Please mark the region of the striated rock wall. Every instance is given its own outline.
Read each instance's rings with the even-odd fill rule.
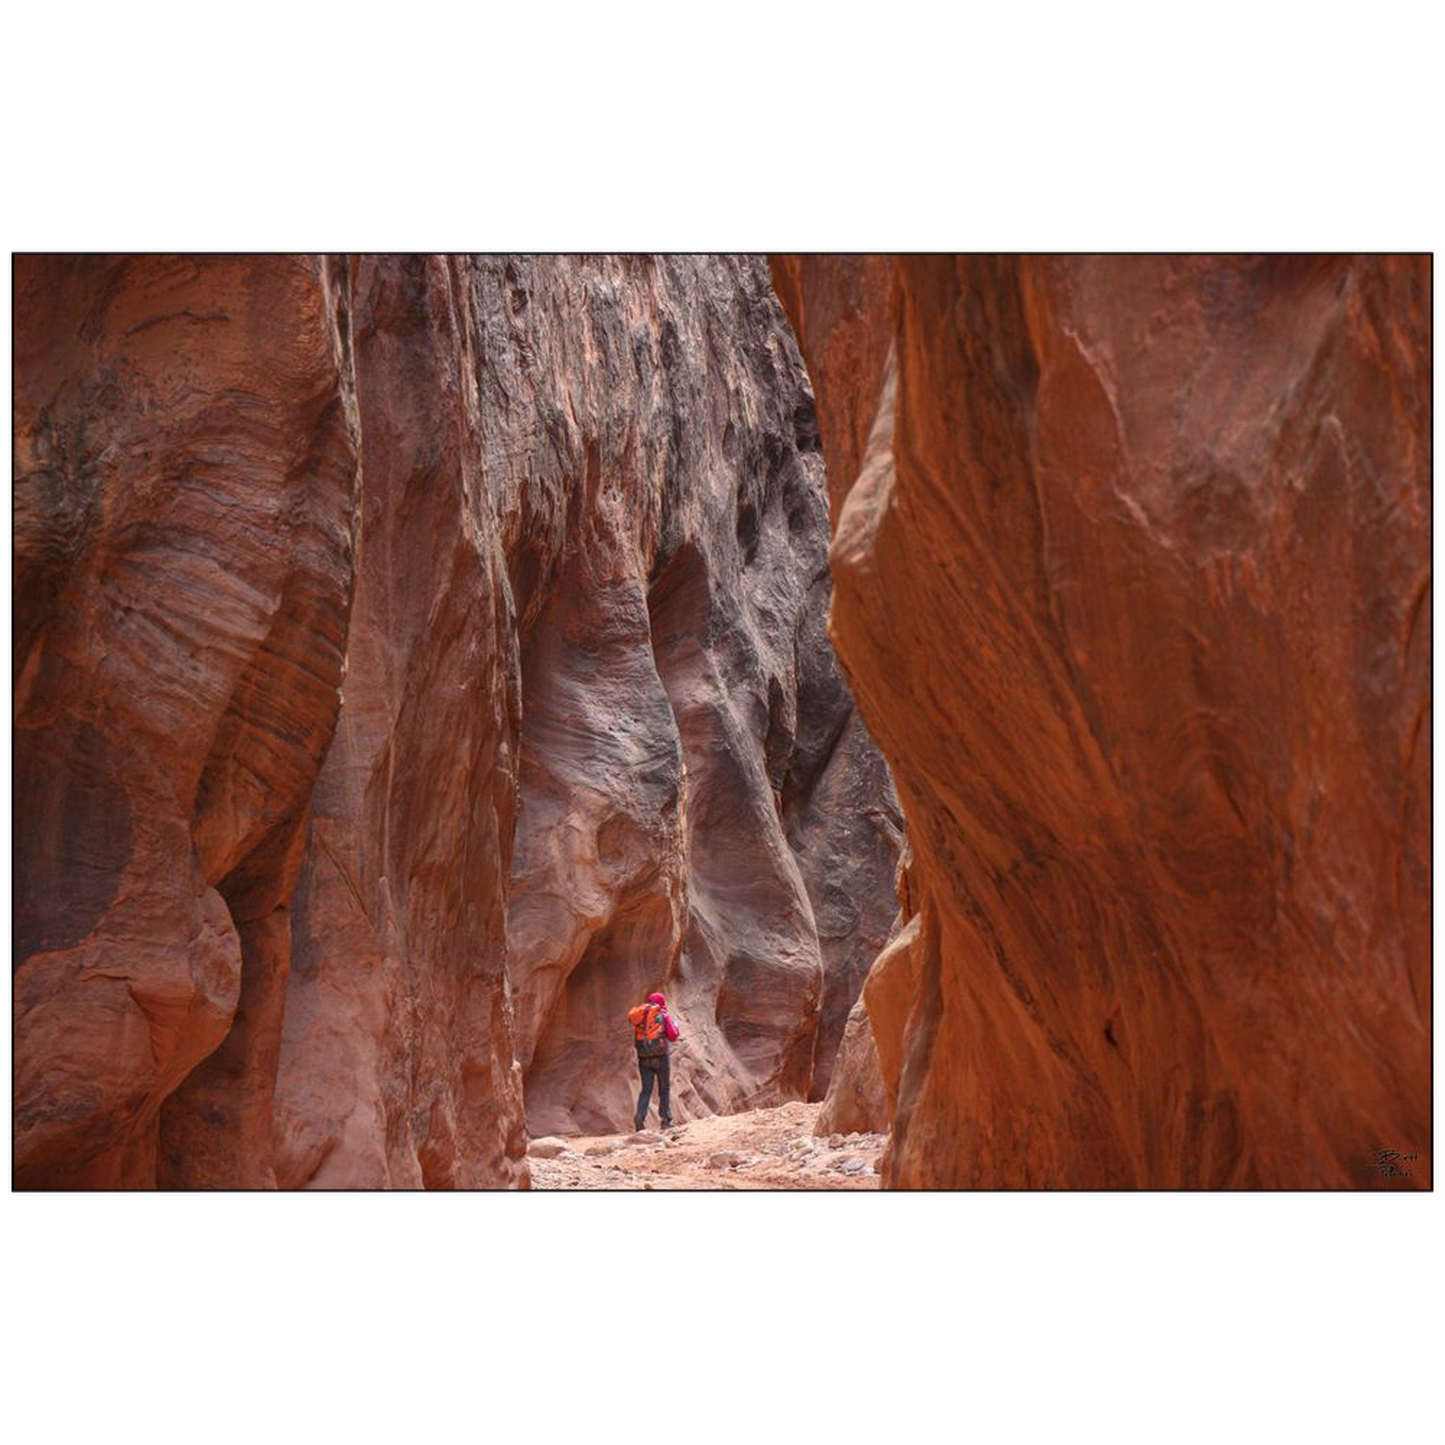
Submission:
[[[277,1181],[282,1187],[478,1187],[525,1178],[520,1082],[512,1057],[505,940],[506,885],[516,813],[515,726],[520,704],[498,503],[482,461],[488,416],[476,381],[479,362],[471,266],[459,257],[365,258],[349,263],[348,323],[352,337],[362,456],[359,556],[340,721],[314,793],[308,846],[293,905],[293,966],[285,1013],[273,1140]]]
[[[243,260],[22,258],[16,264],[15,470],[14,1175],[18,1185],[133,1185],[155,1182],[161,1107],[202,1063],[231,1074],[217,1139],[249,1141],[248,1181],[265,1183],[267,1115],[289,949],[286,910],[299,866],[307,803],[336,719],[353,573],[357,438],[343,384],[344,348],[327,264],[268,256]],[[194,1107],[208,1109],[209,1085],[198,1076]]]
[[[526,1182],[524,1116],[539,1130],[619,1126],[629,1114],[633,1066],[620,1015],[642,989],[666,986],[688,1031],[677,1087],[681,1114],[819,1093],[863,972],[888,933],[899,825],[886,772],[855,713],[823,633],[829,593],[821,458],[806,377],[761,261],[742,258],[30,258],[16,264],[15,1177],[18,1185],[464,1186]]]
[[[479,262],[484,396],[498,421],[488,437],[487,470],[513,505],[505,522],[521,652],[520,810],[508,927],[518,1038],[532,1133],[595,1132],[627,1123],[635,1096],[635,1059],[616,1019],[654,987],[667,989],[686,1031],[675,1087],[682,1116],[802,1097],[823,1087],[846,1013],[888,928],[899,824],[885,767],[858,719],[827,640],[827,513],[813,407],[803,367],[762,262],[727,257]]]
[[[896,1119],[886,1182],[896,1186],[1397,1186],[1372,1167],[1376,1148],[1422,1151],[1410,1183],[1430,1183],[1430,268],[1428,258],[807,258],[775,260],[775,282],[795,324],[817,392],[834,505],[834,636],[862,710],[894,771],[915,857],[907,883],[917,936],[891,948],[864,992],[879,1076],[856,1039],[845,1051],[828,1107],[849,1108],[847,1069],[863,1071],[859,1100],[887,1085]]]

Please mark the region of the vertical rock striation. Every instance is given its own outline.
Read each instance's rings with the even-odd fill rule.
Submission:
[[[630,1109],[631,1057],[620,1016],[641,988],[668,986],[689,1030],[679,1092],[683,1113],[800,1096],[820,1087],[863,971],[887,934],[898,829],[887,773],[856,715],[822,631],[829,593],[821,459],[806,376],[761,261],[738,258],[263,258],[20,259],[16,277],[16,644],[15,1180],[22,1185],[463,1186],[525,1182],[524,1113],[546,1130],[620,1125]]]
[[[916,923],[890,947],[863,994],[875,1048],[853,1038],[839,1068],[866,1072],[859,1098],[887,1089],[897,1117],[887,1181],[896,1186],[1361,1186],[1380,1181],[1375,1149],[1421,1150],[1411,1183],[1430,1182],[1430,272],[1427,258],[912,258],[780,258],[773,269],[815,382],[835,510],[833,633],[863,711],[895,773],[914,855],[905,889]]]
[[[364,258],[349,263],[349,307],[363,464],[359,555],[342,708],[337,733],[314,791],[310,834],[293,909],[293,961],[277,1089],[276,1168],[282,1187],[477,1187],[526,1179],[520,1089],[512,1057],[505,942],[506,886],[515,816],[516,667],[498,509],[483,468],[484,428],[470,267],[456,257]]]
[[[246,1140],[248,1182],[267,1182],[264,1140],[287,959],[285,908],[295,879],[309,794],[335,722],[352,577],[356,444],[329,267],[320,261],[270,257],[239,260],[23,258],[16,263],[14,1120],[17,1185],[116,1186],[155,1182],[161,1107],[203,1062],[229,1075],[222,1104],[196,1075],[195,1106],[212,1111],[218,1150]],[[240,1047],[223,1048],[234,1019]]]
[[[508,932],[529,1124],[535,1134],[620,1128],[631,1116],[636,1067],[617,1019],[651,988],[667,987],[688,1031],[677,1093],[683,1111],[716,1111],[804,1096],[825,1073],[845,1014],[887,927],[898,827],[885,767],[858,720],[825,636],[827,515],[812,403],[801,361],[761,262],[745,258],[482,261],[476,275],[488,415],[488,472],[511,499],[506,535],[522,658],[521,802]]]

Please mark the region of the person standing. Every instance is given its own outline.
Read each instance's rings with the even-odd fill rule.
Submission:
[[[641,1088],[634,1118],[635,1130],[641,1131],[645,1123],[655,1080],[657,1085],[661,1126],[664,1130],[672,1128],[670,1104],[670,1043],[679,1040],[680,1032],[667,1009],[664,995],[658,991],[649,995],[647,1001],[629,1011],[628,1018],[633,1027],[641,1081]]]

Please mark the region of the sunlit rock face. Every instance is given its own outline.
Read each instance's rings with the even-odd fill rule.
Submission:
[[[40,258],[17,261],[15,451],[15,1180],[33,1185],[468,1187],[526,1182],[525,1130],[620,1125],[629,1114],[633,1066],[623,1016],[641,989],[667,988],[687,1033],[676,1081],[679,1114],[820,1093],[850,1005],[891,923],[898,820],[889,782],[827,647],[827,513],[811,394],[763,262],[744,258]]]
[[[1430,1183],[1430,270],[1424,258],[808,258],[775,259],[775,282],[795,324],[815,388],[835,514],[833,634],[862,712],[890,763],[909,825],[914,941],[890,950],[859,1011],[880,1005],[873,1056],[854,1039],[838,1066],[880,1069],[856,1097],[887,1085],[896,1046],[895,1134],[885,1182],[897,1186],[1405,1186]],[[1408,1178],[1383,1176],[1374,1159],[1377,1149],[1419,1150]]]

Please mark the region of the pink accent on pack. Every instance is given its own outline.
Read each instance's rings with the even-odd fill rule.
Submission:
[[[665,1036],[670,1042],[679,1040],[680,1033],[670,1014],[666,1012],[664,995],[659,992],[654,992],[648,996],[648,1002],[663,1007],[663,1020]]]

